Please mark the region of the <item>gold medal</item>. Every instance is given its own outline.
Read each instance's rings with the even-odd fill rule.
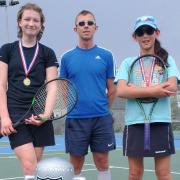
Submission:
[[[31,80],[30,79],[26,77],[23,81],[23,83],[25,86],[29,86],[31,84]]]
[[[31,84],[31,80],[26,76],[28,76],[31,69],[38,55],[39,51],[39,44],[37,41],[36,45],[36,49],[32,60],[29,66],[27,66],[26,61],[24,54],[21,40],[19,40],[19,49],[21,57],[22,63],[24,69],[25,75],[26,77],[23,81],[24,86],[29,86]]]

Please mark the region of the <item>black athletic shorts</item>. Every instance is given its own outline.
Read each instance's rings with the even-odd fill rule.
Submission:
[[[150,128],[150,143],[151,147],[149,151],[145,150],[144,149],[144,124],[137,124],[133,125],[125,126],[124,130],[123,139],[123,154],[124,156],[141,157],[158,157],[167,156],[175,153],[174,140],[171,124],[172,123],[151,123]]]
[[[28,125],[23,124],[19,126],[16,128],[17,132],[18,133],[16,133],[9,135],[10,144],[12,149],[13,149],[19,146],[32,142],[34,146],[35,147],[39,147],[50,146],[55,145],[54,133],[52,121],[48,121],[46,122],[40,126]]]

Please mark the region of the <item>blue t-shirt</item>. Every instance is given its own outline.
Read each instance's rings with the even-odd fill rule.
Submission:
[[[89,49],[82,49],[78,47],[69,51],[62,56],[60,68],[60,76],[68,79],[73,82],[76,86],[78,91],[78,100],[77,104],[75,108],[68,116],[70,118],[88,118],[102,116],[109,114],[109,105],[107,95],[106,93],[107,81],[110,78],[114,78],[114,66],[112,53],[105,49],[99,47],[95,45],[95,46]]]
[[[160,98],[155,107],[152,114],[150,122],[171,122],[171,109],[170,98],[168,97],[162,97],[164,98]],[[141,109],[140,108],[134,99],[127,99],[125,109],[125,124],[128,125],[142,123],[144,123],[144,116]],[[137,57],[128,57],[122,62],[118,71],[115,81],[116,82],[119,80],[123,80],[128,81],[128,70],[132,63]],[[168,63],[169,65],[167,69],[168,71],[168,77],[177,77],[177,79],[180,79],[180,74],[175,63],[174,59],[170,56],[168,56]],[[149,104],[144,104],[143,107],[147,115],[149,114],[150,108],[153,105]]]

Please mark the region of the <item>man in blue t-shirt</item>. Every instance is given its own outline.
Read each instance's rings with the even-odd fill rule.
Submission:
[[[85,156],[88,152],[88,147],[90,146],[98,173],[98,180],[111,180],[111,175],[109,170],[108,157],[108,151],[115,149],[115,138],[113,128],[113,120],[109,109],[115,96],[115,87],[113,83],[114,77],[114,65],[112,53],[105,49],[101,48],[94,44],[94,35],[98,27],[96,24],[95,17],[90,11],[82,10],[76,17],[74,30],[78,35],[79,39],[79,43],[77,47],[65,53],[62,57],[60,64],[61,64],[60,71],[60,76],[69,79],[76,84],[78,92],[78,102],[75,108],[68,116],[66,122],[65,136],[66,146],[66,152],[70,154],[70,159],[75,171],[75,175],[79,176],[84,162]]]

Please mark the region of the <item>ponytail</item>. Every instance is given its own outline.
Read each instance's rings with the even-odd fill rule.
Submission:
[[[155,43],[155,48],[154,46],[155,55],[159,56],[164,62],[167,66],[168,64],[167,60],[168,58],[168,52],[163,48],[162,48],[160,43],[156,38]]]

